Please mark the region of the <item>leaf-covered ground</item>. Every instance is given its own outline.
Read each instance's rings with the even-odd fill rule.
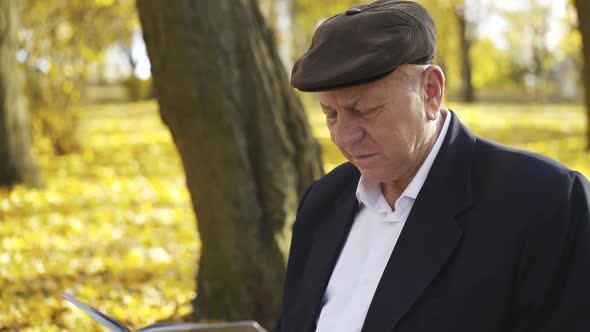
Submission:
[[[34,190],[18,187],[10,192],[0,190],[0,331],[103,331],[97,324],[61,299],[61,293],[68,292],[115,316],[134,328],[161,320],[179,321],[190,313],[190,301],[195,295],[194,277],[200,245],[179,159],[167,131],[158,117],[155,102],[128,105],[114,105],[89,108],[84,111],[82,131],[83,153],[60,157],[51,155],[48,141],[36,142],[34,151],[45,178],[46,189]],[[584,145],[584,118],[581,106],[552,106],[476,105],[450,105],[475,133],[514,146],[542,152],[590,176],[590,154],[581,152]],[[331,145],[321,112],[314,106],[309,111],[314,133],[322,144],[326,170],[330,169],[342,161],[337,150]]]
[[[155,103],[132,105],[116,105],[86,110],[81,135],[84,149],[82,154],[56,157],[49,153],[48,142],[38,142],[35,147],[35,155],[41,167],[46,184],[46,190],[30,190],[18,186],[12,193],[0,195],[0,270],[0,330],[45,331],[103,331],[100,327],[82,313],[61,299],[61,294],[67,292],[96,306],[136,328],[158,320],[177,320],[191,311],[190,301],[193,296],[195,268],[199,249],[194,216],[190,204],[180,163],[169,134],[157,116]]]

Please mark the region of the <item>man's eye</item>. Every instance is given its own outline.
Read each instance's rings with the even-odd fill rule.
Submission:
[[[382,110],[382,106],[377,106],[379,107],[375,107],[364,110],[355,110],[355,115],[361,117],[368,117],[377,113],[381,110]]]
[[[335,112],[328,112],[330,113],[325,113],[326,117],[326,119],[327,119],[331,120],[336,118],[337,117],[337,113]]]

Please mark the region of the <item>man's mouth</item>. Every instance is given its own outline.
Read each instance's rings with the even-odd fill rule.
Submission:
[[[357,161],[362,161],[370,159],[372,157],[377,155],[377,153],[372,153],[368,154],[360,154],[352,155],[353,159]]]

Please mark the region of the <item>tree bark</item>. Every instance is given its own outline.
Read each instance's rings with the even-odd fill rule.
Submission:
[[[19,4],[18,0],[2,0],[0,4],[0,186],[12,186],[18,184],[25,184],[31,186],[42,186],[41,179],[39,171],[31,155],[31,140],[28,113],[21,92],[23,81],[19,66],[16,59],[17,42],[16,37],[18,26],[18,11],[16,6]]]
[[[137,5],[150,61],[161,117],[170,130],[182,159],[202,243],[202,250],[197,279],[197,295],[194,305],[196,319],[218,320],[256,319],[269,328],[278,315],[291,228],[299,198],[314,179],[321,175],[321,164],[318,145],[312,137],[302,105],[293,90],[281,65],[271,33],[265,24],[255,0],[222,0],[200,1],[183,0],[168,2],[157,0],[138,0]]]
[[[457,5],[455,8],[455,14],[457,18],[461,50],[461,72],[463,88],[462,96],[463,102],[474,102],[475,100],[474,90],[472,80],[472,66],[470,56],[471,41],[469,35],[469,25],[465,13],[465,5]]]
[[[578,17],[578,24],[582,37],[584,66],[583,75],[585,96],[586,116],[587,121],[586,122],[587,127],[586,132],[587,138],[586,151],[590,151],[590,1],[586,0],[575,0],[575,5],[577,9]]]

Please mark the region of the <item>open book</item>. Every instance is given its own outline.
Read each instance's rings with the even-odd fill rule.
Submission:
[[[255,321],[237,321],[239,322],[221,323],[156,323],[140,329],[135,332],[167,332],[184,331],[207,332],[268,332]],[[108,328],[112,332],[132,332],[132,330],[119,321],[78,300],[69,294],[64,294],[64,298],[79,308],[100,324]]]

